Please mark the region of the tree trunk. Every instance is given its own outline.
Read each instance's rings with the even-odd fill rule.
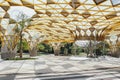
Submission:
[[[88,47],[89,52],[88,50],[88,53],[90,53],[86,56],[90,57],[94,57],[93,49],[94,51],[94,49],[92,45],[92,43],[91,39]]]
[[[22,48],[22,32],[20,32],[20,51],[19,55],[21,59],[23,57],[22,54],[23,53]]]
[[[66,47],[64,50],[64,55],[66,55],[67,57],[68,53],[68,49]]]

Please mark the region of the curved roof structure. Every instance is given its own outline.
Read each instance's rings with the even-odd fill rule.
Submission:
[[[0,27],[6,31],[6,29],[11,29],[13,25],[14,27],[15,22],[10,16],[8,12],[8,11],[12,6],[16,7],[17,6],[24,6],[34,10],[37,13],[32,16],[32,24],[25,30],[33,30],[38,31],[43,34],[47,36],[46,41],[47,42],[72,42],[76,40],[83,40],[94,39],[94,37],[98,37],[95,39],[99,40],[103,40],[107,37],[105,36],[118,35],[119,35],[120,31],[120,1],[118,0],[1,0],[0,3]],[[8,27],[5,29],[6,25]]]

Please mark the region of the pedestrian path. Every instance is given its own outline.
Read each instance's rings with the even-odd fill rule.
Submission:
[[[111,61],[109,60],[101,60],[103,59],[95,60],[91,59],[83,60],[72,60],[68,59],[71,57],[63,56],[58,56],[44,55],[42,56],[38,56],[37,59],[33,60],[19,60],[13,61],[15,60],[5,61],[1,61],[0,64],[0,80],[120,80],[120,64],[118,64],[114,60],[111,60],[112,62],[108,62]],[[115,64],[111,63],[114,62]]]

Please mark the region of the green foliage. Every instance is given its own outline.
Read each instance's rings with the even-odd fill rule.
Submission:
[[[31,19],[32,18],[28,18],[28,16],[26,14],[19,12],[19,15],[17,15],[18,22],[17,20],[16,23],[17,28],[15,29],[18,34],[19,32],[19,38],[20,36],[19,42],[20,40],[19,44],[20,58],[22,58],[23,47],[22,43],[23,45],[22,41],[23,43],[22,39],[23,41],[23,37],[22,32],[30,25]],[[20,29],[19,27],[20,25]]]
[[[12,59],[5,59],[8,60],[34,60],[38,58],[14,58]]]
[[[97,45],[96,51],[98,51],[102,53],[103,55],[107,54],[107,53],[109,49],[109,45],[105,42],[101,41],[103,42],[101,42],[98,44]]]
[[[77,55],[80,55],[78,54],[82,52],[82,48],[78,46],[76,50]]]
[[[64,49],[67,48],[68,50],[68,54],[71,54],[72,47],[73,43],[65,43],[64,48]]]
[[[77,47],[78,49],[77,44],[76,46],[73,42],[71,52],[73,55],[77,55]]]
[[[27,42],[25,41],[22,42],[23,46],[23,50],[25,50],[25,51],[29,50],[29,47]]]
[[[74,55],[76,55],[76,49],[72,48],[71,53]]]
[[[64,50],[64,54],[67,55],[68,55],[68,49],[66,47]]]
[[[53,50],[51,46],[45,43],[40,43],[38,46],[38,50],[44,52],[49,53],[53,52]]]
[[[44,51],[45,47],[44,45],[40,43],[38,46],[38,50],[40,51]]]
[[[29,46],[27,42],[28,41],[23,40],[25,41],[22,41],[22,45],[23,47],[22,46],[23,51],[27,51],[28,53],[29,47]],[[20,47],[20,41],[18,44],[18,51]]]
[[[79,55],[79,53],[81,53],[83,49],[82,48],[78,46],[73,43],[69,43],[66,42],[62,43],[64,45],[64,47],[61,47],[61,52],[59,53],[66,55]]]

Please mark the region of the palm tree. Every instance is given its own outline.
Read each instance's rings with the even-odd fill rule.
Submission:
[[[20,47],[19,52],[20,50],[20,54],[19,55],[21,59],[22,57],[22,51],[23,53],[22,48],[22,44],[23,36],[23,32],[30,24],[31,20],[32,19],[27,17],[29,16],[25,15],[27,14],[21,13],[17,16],[16,26],[17,25],[15,30],[18,34],[19,36],[20,46],[19,44]]]

